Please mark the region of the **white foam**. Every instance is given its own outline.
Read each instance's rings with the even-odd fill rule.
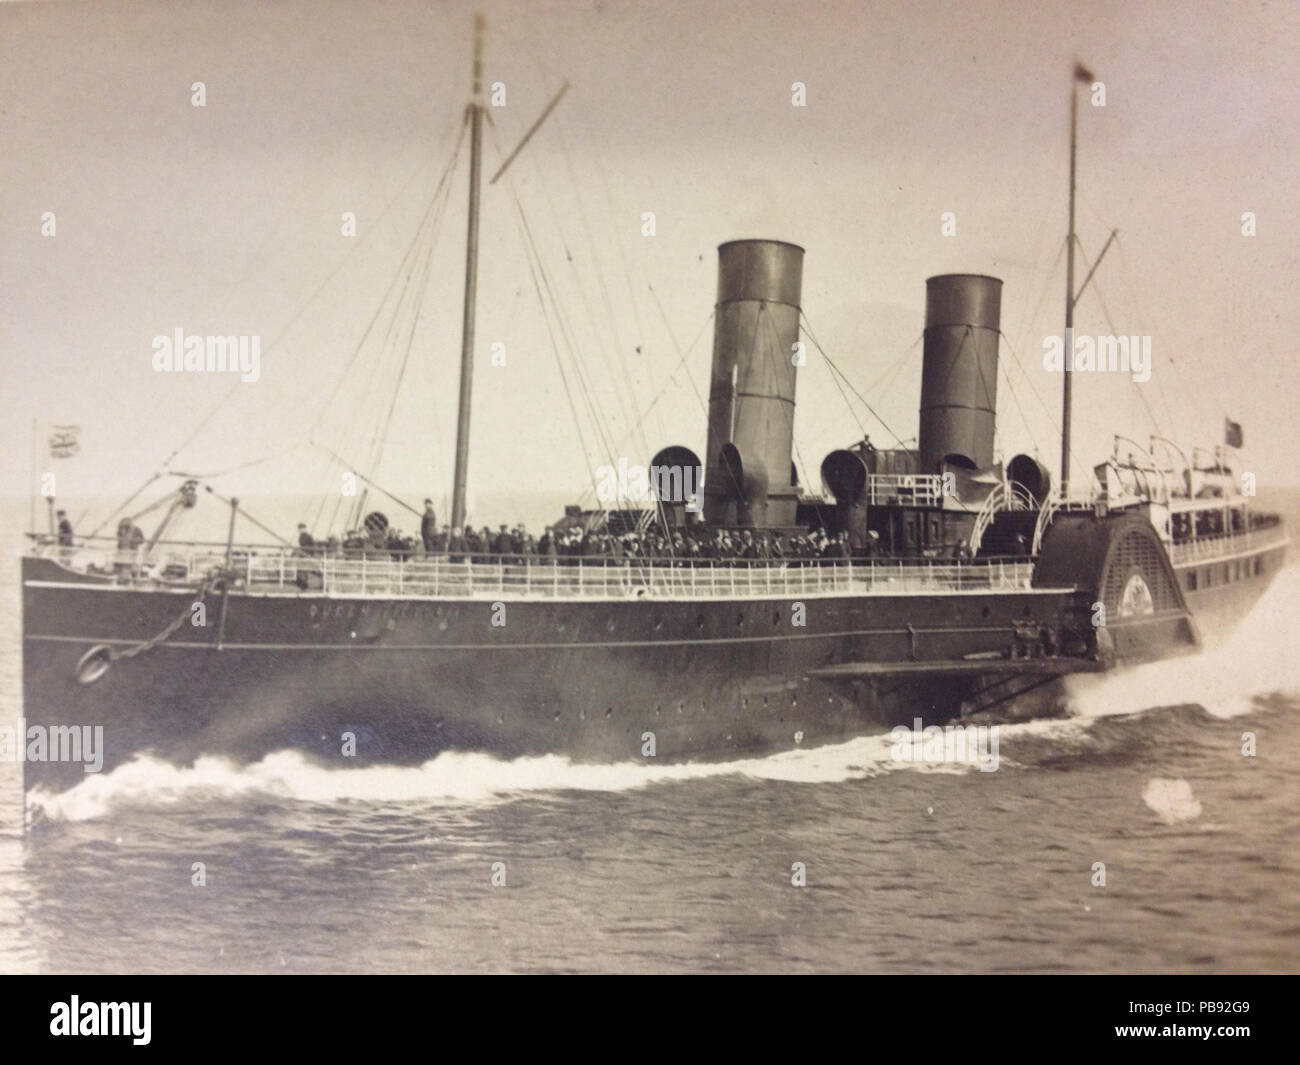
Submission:
[[[1065,689],[1072,713],[1087,719],[1138,712],[1156,706],[1198,704],[1214,716],[1227,719],[1251,712],[1255,697],[1278,692],[1300,692],[1300,659],[1292,647],[1300,589],[1300,567],[1291,567],[1283,571],[1224,644],[1199,654],[1155,662],[1110,674],[1078,674],[1067,678]]]
[[[1143,790],[1143,800],[1165,824],[1174,824],[1195,819],[1200,816],[1202,809],[1201,803],[1194,797],[1190,784],[1183,779],[1152,778]]]
[[[48,819],[78,821],[100,817],[113,805],[170,804],[189,798],[229,798],[258,793],[301,801],[330,803],[342,801],[476,803],[526,794],[568,790],[622,792],[667,782],[697,780],[730,775],[799,783],[836,783],[894,771],[966,772],[975,766],[894,761],[890,734],[883,733],[828,746],[790,750],[765,757],[714,763],[677,763],[629,762],[601,765],[574,762],[560,754],[504,760],[482,753],[446,752],[416,767],[376,766],[339,767],[315,764],[297,752],[283,750],[244,767],[218,757],[203,757],[188,769],[142,755],[109,773],[92,775],[67,791],[54,795],[37,788],[29,799]]]

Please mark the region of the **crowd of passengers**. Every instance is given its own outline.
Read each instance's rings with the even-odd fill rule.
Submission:
[[[446,524],[419,537],[405,537],[397,529],[353,531],[341,540],[334,536],[323,542],[314,541],[304,525],[299,527],[299,548],[304,554],[352,559],[369,558],[444,558],[453,562],[572,564],[578,560],[631,561],[686,565],[697,563],[744,564],[772,561],[843,561],[874,556],[877,540],[869,538],[867,548],[852,549],[847,532],[831,533],[819,528],[800,535],[761,529],[736,530],[698,526],[659,531],[616,533],[572,527],[549,527],[537,537],[520,524],[513,527],[501,525],[497,531],[467,527],[455,535]]]

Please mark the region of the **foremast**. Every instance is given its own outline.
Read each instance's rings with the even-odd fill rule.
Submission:
[[[471,98],[467,107],[467,119],[470,125],[470,168],[462,342],[451,524],[452,530],[459,530],[464,524],[466,512],[467,474],[472,390],[478,256],[482,145],[483,102],[482,95],[482,62],[485,21],[480,13],[474,18],[474,36]]]

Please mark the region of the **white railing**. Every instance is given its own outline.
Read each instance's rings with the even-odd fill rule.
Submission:
[[[1095,484],[1084,490],[1070,490],[1064,493],[1058,488],[1049,493],[1040,508],[1031,545],[1031,555],[1036,556],[1040,553],[1044,535],[1059,511],[1095,510],[1101,497]]]
[[[668,598],[712,599],[966,591],[1020,591],[1030,588],[1033,566],[1024,560],[946,561],[825,560],[675,563],[671,560],[551,559],[452,561],[444,557],[397,559],[379,551],[362,558],[323,557],[273,549],[236,549],[230,558],[235,587],[247,593],[418,598]],[[97,557],[87,548],[36,547],[36,553],[56,558],[71,569],[112,577],[116,582],[136,587],[191,586],[225,567],[225,551],[186,550],[184,545],[160,545],[149,555],[109,550]]]
[[[943,503],[942,479],[939,475],[927,474],[872,474],[867,477],[866,503],[873,506],[892,505],[925,506],[937,506]]]
[[[1251,553],[1268,548],[1285,545],[1289,540],[1284,527],[1280,524],[1256,529],[1248,532],[1199,538],[1170,546],[1170,557],[1175,566]]]
[[[1036,505],[1034,499],[1027,490],[1016,481],[1004,481],[997,484],[990,492],[977,512],[971,535],[968,542],[970,553],[974,555],[978,553],[984,535],[995,519],[997,513],[1008,510],[1017,511],[1032,510]]]

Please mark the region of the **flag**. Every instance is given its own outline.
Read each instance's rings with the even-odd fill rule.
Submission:
[[[1243,445],[1243,432],[1240,424],[1225,418],[1225,443],[1228,447],[1235,448],[1241,448]]]
[[[1091,83],[1095,80],[1095,76],[1086,68],[1080,63],[1076,61],[1074,69],[1074,76],[1076,80]]]
[[[51,425],[48,441],[50,458],[59,459],[69,458],[77,454],[80,448],[78,437],[81,427],[74,425]]]

